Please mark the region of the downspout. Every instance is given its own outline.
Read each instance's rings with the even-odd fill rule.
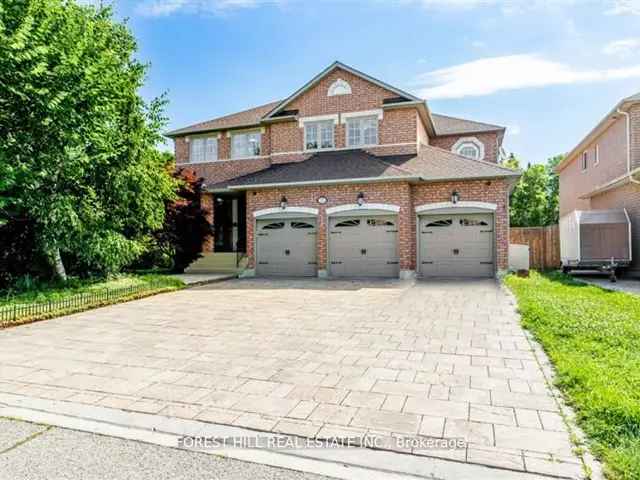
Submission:
[[[632,173],[631,166],[631,133],[630,116],[628,112],[624,111],[617,107],[617,113],[624,115],[626,118],[626,133],[627,155],[627,171],[629,175],[629,179],[632,183],[640,185],[640,181],[634,178]]]

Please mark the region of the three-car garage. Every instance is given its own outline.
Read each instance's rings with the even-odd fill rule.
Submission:
[[[260,276],[294,276],[311,277],[319,275],[334,277],[365,277],[398,278],[401,274],[400,249],[399,207],[381,204],[367,208],[349,205],[327,208],[324,226],[320,223],[317,209],[297,208],[281,211],[273,209],[266,215],[255,218],[255,256],[256,274]],[[490,209],[468,208],[435,208],[424,206],[415,209],[415,273],[421,277],[492,277],[495,273],[495,213]],[[318,248],[326,254],[326,271],[318,263]],[[318,245],[320,228],[324,228],[324,245]]]

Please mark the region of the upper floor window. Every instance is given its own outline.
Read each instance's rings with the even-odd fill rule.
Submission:
[[[190,163],[196,163],[209,162],[217,160],[218,154],[218,142],[217,137],[198,137],[190,139]]]
[[[360,117],[348,118],[346,122],[347,128],[347,147],[353,147],[375,145],[378,143],[378,116],[367,116],[365,117]]]
[[[261,151],[261,132],[245,132],[243,133],[233,133],[231,139],[231,159],[259,156]]]
[[[332,83],[328,90],[328,96],[345,95],[352,93],[351,87],[348,82],[347,82],[342,79],[338,79]]]
[[[598,165],[599,163],[599,144],[597,144],[595,145],[594,156],[595,156],[594,161],[594,165]]]
[[[304,124],[305,134],[305,149],[310,150],[334,148],[335,144],[334,139],[334,123],[332,119],[328,121],[308,122]]]
[[[464,137],[466,138],[461,138],[452,146],[452,151],[457,154],[473,160],[484,160],[484,144],[474,137]]]
[[[584,152],[583,152],[581,160],[581,167],[582,171],[586,171],[588,167],[588,152],[586,151]]]

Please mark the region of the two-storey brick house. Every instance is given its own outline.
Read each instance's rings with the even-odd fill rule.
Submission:
[[[560,218],[576,210],[604,210],[625,208],[631,220],[632,260],[628,273],[634,276],[640,276],[640,92],[619,102],[571,151],[555,169],[559,173],[560,189]]]
[[[239,251],[247,254],[248,263],[245,275],[359,276],[401,277],[424,276],[491,276],[508,266],[508,194],[519,173],[497,164],[505,128],[431,113],[425,101],[336,61],[285,100],[182,128],[167,134],[174,139],[177,167],[193,169],[205,179],[214,233],[204,249],[209,254]]]

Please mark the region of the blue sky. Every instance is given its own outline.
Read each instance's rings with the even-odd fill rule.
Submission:
[[[525,164],[543,162],[550,156],[570,150],[621,98],[640,91],[640,0],[295,0],[115,0],[117,16],[126,17],[140,45],[140,58],[151,63],[148,81],[143,93],[147,99],[167,91],[169,128],[176,128],[286,97],[336,59],[395,86],[426,98],[432,111],[508,126],[505,148],[518,154]]]

